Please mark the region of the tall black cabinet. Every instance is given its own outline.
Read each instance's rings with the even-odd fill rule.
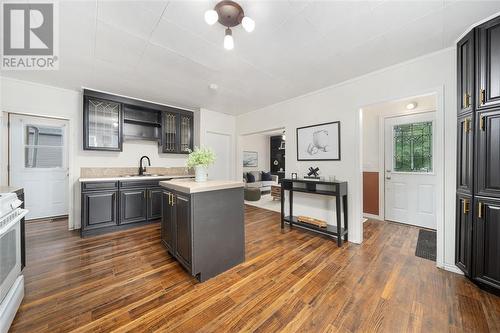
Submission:
[[[489,21],[473,29],[457,45],[457,95],[457,185],[456,208],[456,264],[470,279],[483,288],[496,293],[500,293],[500,17]]]

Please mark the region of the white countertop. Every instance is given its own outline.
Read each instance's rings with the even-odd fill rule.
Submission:
[[[211,191],[227,189],[235,188],[244,187],[244,183],[239,181],[217,180],[210,180],[203,182],[197,182],[192,179],[177,179],[179,180],[161,181],[159,184],[164,187],[177,191],[190,194],[195,193]]]
[[[106,177],[84,178],[79,178],[79,182],[86,182],[109,181],[119,181],[140,180],[149,180],[164,179],[168,178],[171,179],[188,178],[192,178],[195,176],[189,175],[153,175],[149,176],[126,176]]]

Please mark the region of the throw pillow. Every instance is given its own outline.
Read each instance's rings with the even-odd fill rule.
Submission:
[[[254,183],[255,181],[255,176],[253,174],[249,173],[247,173],[247,183]]]
[[[272,177],[270,172],[262,172],[262,181],[272,181]]]

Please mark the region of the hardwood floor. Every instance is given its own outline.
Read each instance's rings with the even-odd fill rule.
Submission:
[[[365,222],[365,241],[363,245],[347,244],[339,249],[333,240],[300,230],[280,232],[279,214],[246,205],[246,262],[225,273],[202,284],[195,282],[167,252],[160,243],[159,225],[151,225],[118,233],[81,240],[76,232],[66,231],[67,221],[27,223],[28,265],[24,272],[26,280],[26,296],[11,328],[11,332],[126,332],[130,331],[145,332],[157,331],[172,332],[235,332],[240,331],[279,332],[363,332],[370,331],[393,332],[417,331],[430,332],[462,331],[475,332],[500,332],[500,298],[481,291],[463,277],[436,268],[434,263],[414,256],[418,229],[391,223],[372,221]]]

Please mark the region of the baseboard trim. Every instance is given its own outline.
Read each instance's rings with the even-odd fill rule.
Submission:
[[[380,216],[372,214],[367,213],[363,213],[363,218],[370,219],[378,220],[379,221],[383,221],[383,217],[382,219]]]

